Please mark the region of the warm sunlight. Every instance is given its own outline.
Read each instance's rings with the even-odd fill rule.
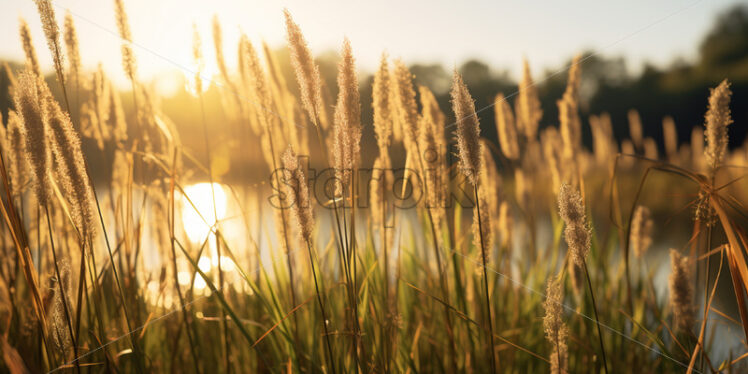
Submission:
[[[182,213],[182,219],[183,227],[189,239],[194,243],[198,243],[204,241],[211,230],[211,226],[216,222],[225,218],[227,201],[226,195],[222,186],[217,183],[213,183],[211,189],[211,183],[198,183],[184,188],[184,194],[182,197],[183,208]]]
[[[573,1],[381,1],[0,0],[0,277],[0,373],[357,373],[624,373],[646,367],[645,373],[748,373],[748,61],[748,0]]]

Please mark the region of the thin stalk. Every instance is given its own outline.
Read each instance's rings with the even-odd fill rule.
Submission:
[[[41,207],[37,204],[36,215],[36,223],[37,231],[36,229],[37,237],[37,262],[36,266],[37,274],[42,274],[42,263],[41,259],[42,255],[41,250],[42,244],[41,233],[41,229],[39,229],[41,226],[41,218],[42,214],[41,211]]]
[[[710,264],[712,255],[708,255],[706,259],[706,266],[705,273],[706,271],[704,294],[704,318],[703,316],[704,331],[706,331],[706,327],[708,322],[708,301],[709,297],[708,293],[710,280],[711,276],[711,268]],[[712,240],[713,236],[712,233],[713,225],[708,223],[707,234],[707,247],[705,253],[710,253],[712,246]],[[700,362],[700,368],[703,372],[704,366],[704,357],[706,354],[706,347],[701,351]],[[714,185],[714,179],[712,176],[712,185]],[[706,341],[702,342],[706,344]]]
[[[430,225],[433,242],[433,247],[437,263],[439,276],[442,288],[443,295],[445,302],[449,302],[449,290],[448,283],[443,272],[438,240],[437,231],[431,209],[427,202],[426,210]],[[454,339],[449,307],[445,304],[444,307],[445,319],[447,332],[450,342],[450,353],[449,357],[450,363],[450,367],[453,372],[457,372],[457,352]],[[415,141],[417,155],[416,159],[418,160],[420,168],[425,176],[429,173],[424,166],[421,150],[419,143]],[[429,195],[428,182],[424,184],[427,196]]]
[[[221,258],[220,243],[218,237],[218,221],[215,195],[214,180],[212,170],[212,166],[211,151],[207,127],[207,122],[205,114],[203,95],[200,91],[199,97],[202,120],[202,124],[204,135],[204,141],[207,161],[207,165],[210,185],[214,217],[216,250],[218,269],[219,285],[218,289],[222,292],[224,285],[224,277],[221,262]],[[229,333],[225,310],[222,309],[222,332],[224,344],[224,362],[227,372],[230,372],[230,356]]]
[[[495,357],[495,347],[493,333],[491,308],[488,283],[486,265],[487,267],[487,261],[486,252],[483,235],[482,222],[480,210],[480,204],[478,196],[478,186],[476,182],[474,186],[474,193],[478,217],[480,241],[481,245],[482,265],[485,295],[486,299],[486,305],[487,319],[489,331],[488,330],[491,350],[490,354],[492,373],[496,373],[497,365]]]
[[[380,209],[381,213],[381,218],[380,238],[383,257],[384,291],[383,295],[384,303],[383,308],[384,322],[381,327],[381,334],[382,338],[381,345],[381,349],[383,353],[383,368],[385,373],[389,373],[389,348],[388,341],[390,329],[389,315],[390,315],[389,278],[389,262],[387,244],[387,230],[386,216],[387,218],[386,207],[387,208],[384,182],[379,183],[381,198],[381,205]],[[386,173],[381,177],[386,181]]]
[[[55,248],[50,217],[48,207],[49,206],[45,205],[45,210],[49,237],[55,272],[58,281],[58,285],[61,295],[64,313],[74,353],[74,358],[78,358],[78,349],[76,340],[76,336],[74,333],[72,325],[71,316],[68,306],[68,300],[57,260],[56,248]],[[75,361],[76,371],[80,373],[80,365],[78,361]],[[39,258],[39,262],[41,262],[41,258]]]
[[[332,372],[334,374],[336,373],[335,364],[330,341],[330,337],[327,326],[328,321],[320,291],[317,279],[316,270],[313,256],[311,243],[307,240],[307,247],[310,261],[311,269],[312,270],[316,293],[323,320],[323,325],[328,356]]]
[[[350,289],[351,279],[349,265],[348,261],[346,261],[347,257],[346,243],[347,233],[345,235],[341,228],[341,220],[336,198],[332,198],[333,205],[333,209],[337,232],[336,230],[337,237],[336,238],[338,244],[339,255],[341,259],[343,273],[346,279],[346,289],[350,299]],[[327,149],[324,145],[320,128],[317,122],[317,117],[311,118],[316,131],[316,136],[320,149],[323,153],[328,169],[331,169],[330,163],[324,150]],[[358,366],[358,356],[354,350],[354,358],[357,368]],[[342,220],[345,225],[345,216]]]
[[[601,350],[601,354],[603,361],[603,367],[606,374],[608,373],[606,356],[605,351],[600,325],[598,313],[595,299],[587,266],[585,261],[583,261],[583,267],[584,269],[588,287],[593,306],[593,310],[595,315],[595,320],[598,332],[599,341]]]
[[[355,231],[355,210],[356,202],[353,200],[356,199],[356,187],[357,173],[355,169],[352,172],[350,189],[351,209],[350,218],[351,222],[350,243],[351,253],[350,253],[353,264],[353,287],[352,291],[353,301],[353,309],[356,332],[356,339],[357,344],[360,344],[361,354],[366,362],[367,360],[366,350],[362,340],[361,328],[358,317],[359,316],[358,301],[357,268],[356,244]]]
[[[29,247],[28,240],[23,229],[23,225],[17,213],[13,204],[9,203],[7,209],[4,203],[0,202],[0,210],[5,221],[12,235],[13,242],[15,246],[18,261],[15,265],[22,265],[23,274],[32,297],[35,315],[38,323],[41,327],[40,331],[43,345],[46,356],[42,355],[42,360],[46,359],[46,365],[51,366],[56,360],[50,348],[46,330],[45,311],[41,296],[38,287],[38,275],[33,270],[33,262]],[[7,172],[3,158],[0,151],[0,171],[4,188],[8,202],[12,201],[11,193],[12,191],[9,185]]]
[[[133,331],[131,326],[129,314],[126,306],[127,302],[115,264],[112,250],[109,241],[107,231],[96,190],[92,182],[91,186],[94,198],[106,245],[111,264],[111,266],[118,290],[119,295],[122,301],[122,307],[125,317],[127,327],[129,332]],[[131,336],[134,334],[128,334],[128,339],[131,344],[135,358],[137,373],[142,374],[145,372],[143,357],[136,339]],[[91,180],[88,164],[84,161],[86,172],[90,180]]]
[[[195,370],[196,373],[200,373],[199,362],[191,330],[192,326],[189,319],[189,315],[187,310],[178,280],[178,271],[176,259],[175,232],[175,198],[174,194],[175,178],[176,178],[174,169],[173,167],[170,182],[169,221],[170,241],[172,256],[172,265],[175,288],[180,302],[185,328],[190,346],[190,352],[193,359]],[[175,167],[176,151],[174,153],[172,165]]]

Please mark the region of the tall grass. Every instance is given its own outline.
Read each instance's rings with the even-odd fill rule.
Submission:
[[[192,40],[196,71],[191,71],[192,105],[199,108],[204,150],[185,145],[154,91],[138,77],[135,45],[123,1],[114,0],[124,71],[132,92],[118,93],[103,68],[84,70],[72,15],[65,15],[63,52],[52,2],[38,0],[38,7],[55,67],[54,86],[42,76],[28,24],[20,19],[20,45],[26,56],[24,70],[6,70],[14,102],[0,137],[2,248],[5,261],[0,264],[0,343],[3,353],[0,368],[12,372],[476,372],[619,372],[641,367],[654,372],[742,371],[747,367],[744,342],[725,348],[713,338],[736,330],[748,340],[745,184],[746,148],[728,149],[731,95],[727,79],[711,91],[704,125],[693,129],[691,144],[679,144],[672,117],[664,119],[664,158],[634,109],[629,114],[630,139],[615,140],[609,115],[602,113],[589,118],[593,149],[583,146],[580,95],[584,64],[579,56],[571,62],[566,90],[558,100],[559,118],[543,118],[537,86],[525,60],[518,92],[495,92],[498,143],[481,137],[479,115],[468,86],[457,71],[452,79],[451,112],[444,113],[431,89],[417,85],[406,64],[383,53],[368,104],[356,69],[353,40],[343,39],[334,104],[300,26],[287,11],[283,14],[296,88],[267,44],[257,50],[247,34],[239,37],[237,67],[224,59],[223,30],[217,17],[212,20],[212,40],[220,77],[215,81],[204,75],[202,36],[195,27]],[[260,173],[228,169],[221,163],[252,148],[262,149]],[[90,168],[95,157],[114,165],[111,175]],[[194,196],[190,184],[207,180],[210,193]],[[213,118],[208,105],[219,105],[227,115]],[[373,118],[362,116],[362,105],[372,105]],[[66,98],[74,81],[75,101]],[[376,148],[375,158],[361,153]],[[364,129],[372,124],[375,138]]]

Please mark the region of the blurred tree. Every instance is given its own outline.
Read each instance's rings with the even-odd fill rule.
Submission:
[[[714,26],[701,43],[700,47],[701,63],[707,66],[721,66],[744,61],[748,55],[748,7],[744,4],[734,6],[718,16]]]

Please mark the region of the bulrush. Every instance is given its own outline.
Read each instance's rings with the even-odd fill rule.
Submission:
[[[351,182],[353,172],[359,160],[361,132],[361,109],[357,75],[355,69],[355,62],[349,41],[346,37],[343,44],[342,58],[339,64],[337,81],[339,90],[335,109],[334,134],[334,156],[337,184],[337,194],[342,195]]]
[[[689,258],[680,254],[676,249],[670,249],[671,267],[671,273],[669,277],[670,306],[673,312],[674,318],[674,324],[677,329],[684,332],[690,331],[695,321],[693,301],[693,283],[691,279],[691,262]]]
[[[640,258],[644,255],[651,244],[652,240],[651,237],[654,223],[651,217],[650,210],[644,206],[638,206],[635,211],[632,223],[630,235],[631,235],[631,247],[636,257]]]
[[[515,124],[514,116],[508,103],[503,94],[498,94],[495,99],[494,104],[495,118],[499,143],[503,154],[507,158],[511,160],[516,160],[519,156],[519,148],[517,136],[517,128]]]
[[[96,223],[94,219],[94,201],[91,184],[86,171],[85,160],[81,148],[80,140],[75,131],[68,115],[61,110],[58,103],[49,94],[44,101],[46,119],[51,137],[52,148],[58,170],[57,175],[71,202],[71,209],[78,228],[85,237],[90,239],[89,235],[92,235],[96,227]]]
[[[531,76],[528,60],[523,59],[523,71],[521,80],[519,84],[519,95],[515,105],[517,128],[528,140],[535,140],[537,136],[539,122],[542,117],[542,111],[537,90]]]
[[[314,221],[313,210],[309,200],[309,193],[306,179],[302,170],[299,165],[298,158],[293,149],[289,148],[283,153],[281,161],[284,169],[284,175],[286,180],[287,192],[292,211],[298,225],[298,231],[301,235],[301,239],[305,242],[311,243]]]
[[[137,68],[135,57],[131,44],[132,44],[132,37],[128,21],[127,14],[124,7],[123,0],[114,0],[116,20],[119,35],[122,40],[121,50],[123,67],[126,74],[130,81],[134,83],[136,78]]]
[[[704,154],[706,158],[707,165],[712,172],[721,165],[726,155],[728,142],[727,127],[733,122],[729,107],[731,96],[730,83],[725,79],[715,88],[710,90],[708,110],[705,116],[706,140],[706,148]]]
[[[553,345],[553,350],[550,357],[551,365],[550,373],[557,374],[566,373],[567,369],[568,353],[566,341],[567,335],[567,328],[562,320],[563,312],[563,299],[560,279],[557,278],[548,280],[546,290],[546,299],[543,304],[545,311],[545,315],[543,322],[546,338]]]
[[[569,185],[564,183],[561,187],[558,199],[559,208],[559,212],[566,225],[564,231],[564,235],[573,261],[580,266],[583,265],[590,247],[590,233],[586,223],[586,216],[584,203],[580,194],[577,190]]]
[[[460,162],[459,166],[464,174],[472,184],[478,183],[478,174],[482,166],[481,150],[481,145],[479,141],[480,132],[479,121],[475,111],[474,102],[460,74],[455,70],[453,76],[453,85],[450,93],[457,124],[456,134],[460,158]]]
[[[48,200],[50,191],[48,173],[50,163],[49,152],[47,148],[48,131],[44,119],[43,97],[41,97],[39,88],[40,78],[29,70],[20,73],[18,80],[18,85],[15,90],[14,95],[15,106],[21,118],[20,132],[23,137],[27,156],[35,177],[35,192],[40,205],[45,205]]]
[[[42,75],[33,43],[29,27],[26,21],[22,17],[19,20],[19,31],[20,37],[25,55],[27,64],[34,74],[41,77]]]
[[[293,20],[289,11],[284,8],[284,14],[286,21],[287,36],[290,52],[292,64],[295,70],[295,74],[300,87],[302,103],[310,118],[315,125],[320,125],[321,118],[321,108],[323,100],[321,90],[321,81],[319,69],[299,27]]]
[[[81,61],[78,38],[74,22],[72,16],[69,11],[65,13],[64,30],[64,41],[69,62],[70,74],[77,80],[81,71]]]

